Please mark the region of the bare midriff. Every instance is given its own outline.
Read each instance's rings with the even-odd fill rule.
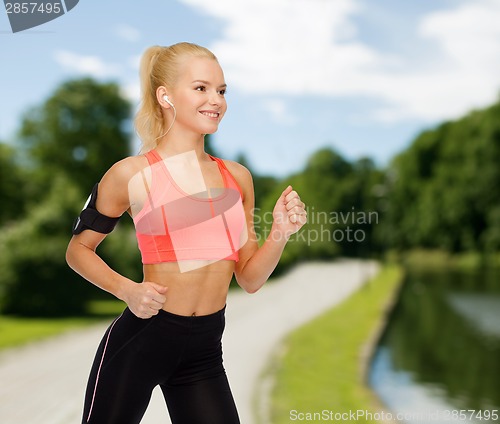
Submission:
[[[144,264],[144,280],[160,284],[168,288],[165,295],[166,299],[162,309],[173,314],[187,316],[199,316],[212,314],[224,308],[226,301],[229,286],[236,262],[228,260],[220,260],[213,263],[209,263],[186,272],[180,272],[178,262],[167,262],[156,264]],[[198,266],[205,261],[198,261]]]

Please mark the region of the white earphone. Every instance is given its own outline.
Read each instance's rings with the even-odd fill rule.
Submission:
[[[171,107],[175,108],[175,107],[166,94],[165,96],[164,94],[163,98]]]
[[[172,107],[174,114],[172,121],[169,127],[166,132],[159,136],[154,139],[156,140],[163,137],[164,136],[169,132],[173,125],[175,121],[176,117],[176,109],[175,107],[168,97],[168,95],[164,95],[163,98],[164,102],[165,101]]]

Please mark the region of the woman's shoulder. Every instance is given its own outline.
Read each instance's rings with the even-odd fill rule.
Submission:
[[[129,184],[135,175],[139,174],[141,170],[148,166],[147,159],[142,155],[140,156],[133,156],[127,157],[113,164],[104,175],[99,183],[99,195],[97,201],[97,209],[108,216],[120,216],[130,205],[130,201]]]
[[[148,166],[148,161],[144,155],[138,155],[136,156],[130,156],[123,159],[113,164],[106,173],[103,177],[104,180],[108,180],[128,182],[132,177]]]
[[[239,182],[240,179],[244,181],[252,181],[252,176],[249,170],[243,165],[235,161],[230,160],[226,159],[221,159],[228,170]]]

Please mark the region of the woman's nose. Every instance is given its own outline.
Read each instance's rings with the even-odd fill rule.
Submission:
[[[221,96],[218,92],[211,92],[209,99],[209,103],[212,105],[216,106],[220,106],[222,101]]]

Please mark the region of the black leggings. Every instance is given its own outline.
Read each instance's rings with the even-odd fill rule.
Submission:
[[[223,366],[221,339],[225,324],[224,310],[205,316],[180,316],[161,310],[159,314],[149,319],[139,319],[127,308],[107,329],[99,347],[92,368],[87,388],[82,423],[87,424],[127,424],[140,423],[148,405],[154,387],[160,384],[173,424],[236,424],[240,422]]]

